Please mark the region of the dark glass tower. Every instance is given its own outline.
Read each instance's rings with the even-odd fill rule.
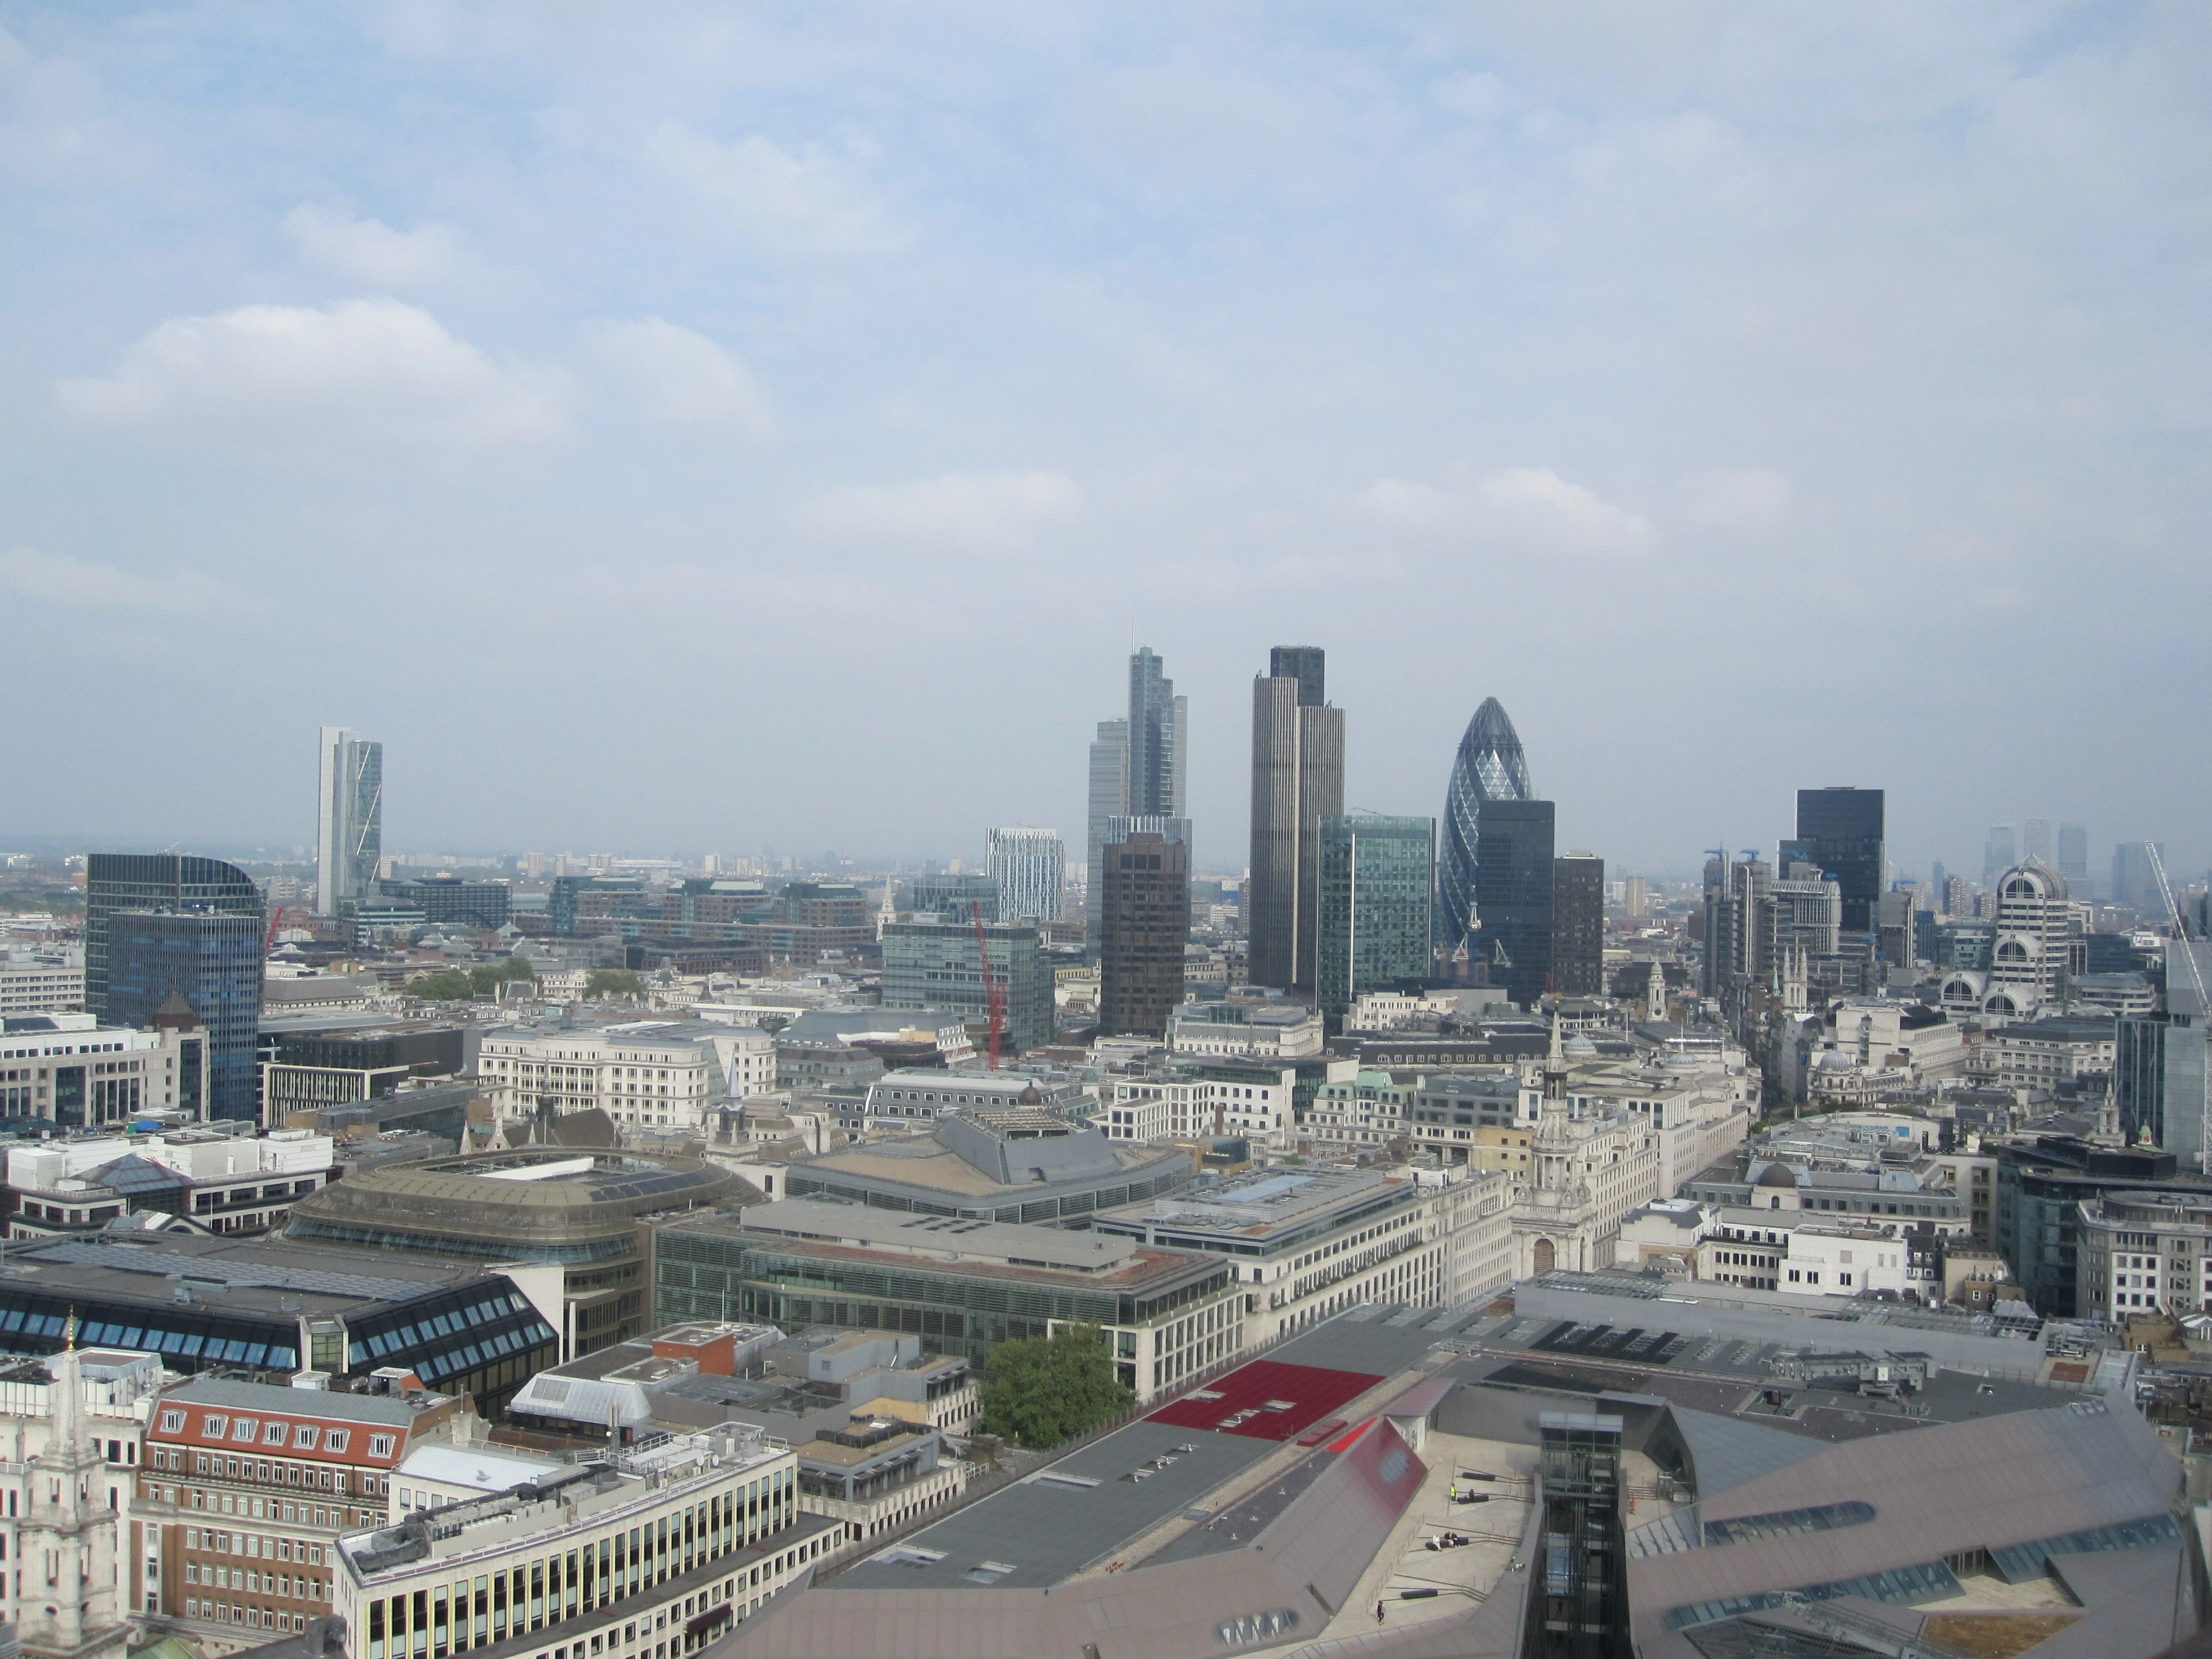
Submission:
[[[257,1115],[257,1043],[261,1000],[263,929],[259,915],[192,909],[113,911],[107,916],[106,1023],[148,1029],[173,996],[180,996],[207,1033],[208,1117],[251,1121]]]
[[[1593,854],[1576,850],[1555,860],[1553,889],[1553,980],[1557,992],[1568,996],[1595,996],[1603,994],[1605,860]]]
[[[1510,1001],[1531,1008],[1550,986],[1554,908],[1554,804],[1549,801],[1499,799],[1485,804],[1480,820],[1474,905],[1479,924],[1468,944],[1469,954],[1482,982],[1506,988]]]
[[[1435,821],[1427,818],[1358,815],[1326,817],[1319,821],[1315,980],[1317,1006],[1327,1013],[1343,1013],[1362,992],[1430,977],[1431,902],[1435,843]]]
[[[1250,983],[1307,990],[1314,984],[1315,917],[1318,827],[1322,818],[1343,813],[1344,712],[1325,705],[1323,653],[1319,647],[1278,647],[1271,653],[1269,675],[1255,679],[1249,863],[1243,902]]]
[[[1164,1039],[1170,1013],[1182,999],[1189,914],[1188,846],[1157,834],[1138,832],[1103,846],[1103,928],[1099,1030],[1102,1035],[1141,1035]]]
[[[234,866],[222,860],[171,854],[138,854],[94,853],[88,857],[85,931],[86,1008],[110,1025],[132,1023],[117,1017],[108,1006],[108,918],[121,910],[200,910],[252,917],[258,934],[265,919],[262,896],[252,879]]]
[[[1449,781],[1439,851],[1437,928],[1439,950],[1449,957],[1470,941],[1477,892],[1477,868],[1482,815],[1490,802],[1528,800],[1533,793],[1522,747],[1504,710],[1494,697],[1484,700],[1463,735]]]
[[[1846,934],[1872,933],[1878,926],[1877,909],[1884,880],[1884,793],[1878,789],[1833,787],[1797,792],[1797,837],[1782,846],[1781,867],[1800,861],[1815,865],[1837,880],[1842,894],[1841,930]]]

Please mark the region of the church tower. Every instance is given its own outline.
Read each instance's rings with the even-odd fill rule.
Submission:
[[[15,1610],[19,1646],[39,1659],[121,1659],[129,1637],[119,1579],[118,1531],[122,1516],[106,1502],[107,1468],[92,1434],[84,1401],[81,1356],[75,1346],[76,1321],[70,1317],[64,1351],[51,1361],[51,1425],[46,1449],[28,1462],[27,1515],[17,1527],[17,1551],[23,1586]]]

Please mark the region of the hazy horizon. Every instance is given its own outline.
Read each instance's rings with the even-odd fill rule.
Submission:
[[[2056,3],[1780,12],[1711,3],[1417,6],[1380,13],[868,6],[758,16],[678,3],[646,14],[403,0],[321,11],[0,9],[0,166],[14,258],[0,277],[0,593],[19,693],[1,745],[0,845],[310,844],[318,726],[343,724],[385,744],[388,850],[846,850],[980,860],[986,825],[1030,823],[1082,841],[1086,743],[1123,706],[1127,651],[1149,643],[1191,704],[1191,810],[1202,865],[1243,862],[1251,681],[1273,644],[1320,644],[1347,726],[1347,804],[1435,817],[1461,731],[1486,695],[1504,702],[1569,846],[1651,875],[1693,873],[1706,847],[1775,848],[1802,786],[1884,787],[1896,866],[1978,876],[1989,824],[2084,823],[2100,883],[2115,840],[2161,840],[2178,881],[2212,864],[2212,787],[2180,740],[2207,702],[2207,311],[2212,15],[2200,8]]]

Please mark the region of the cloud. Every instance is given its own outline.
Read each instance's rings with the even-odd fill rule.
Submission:
[[[837,153],[817,143],[789,149],[758,135],[725,143],[669,122],[648,135],[642,149],[646,163],[678,183],[736,232],[772,252],[793,255],[846,255],[887,252],[906,246],[908,234],[892,222],[869,179],[865,155]]]
[[[633,409],[644,418],[672,428],[725,434],[744,441],[764,441],[775,436],[775,422],[768,397],[743,365],[721,346],[702,335],[658,317],[640,321],[608,323],[594,330],[590,343],[594,356],[621,386]]]
[[[1684,513],[1690,522],[1700,527],[1729,534],[1757,536],[1778,529],[1790,516],[1794,496],[1789,480],[1778,472],[1762,469],[1734,470],[1720,469],[1694,474],[1684,481],[1682,494]]]
[[[1516,467],[1486,475],[1467,484],[1443,487],[1391,478],[1377,479],[1355,496],[1355,508],[1370,520],[1394,529],[1423,536],[1535,547],[1553,551],[1599,555],[1641,553],[1656,540],[1656,533],[1647,520],[1563,478],[1551,468]]]
[[[146,576],[112,565],[16,546],[0,553],[0,584],[26,599],[63,606],[196,616],[222,611],[254,608],[244,595],[218,581],[194,572],[180,571],[161,577]]]
[[[793,514],[795,528],[823,539],[995,553],[1019,553],[1031,550],[1044,533],[1073,523],[1082,513],[1085,500],[1080,487],[1065,476],[1044,471],[979,475],[952,474],[898,486],[861,486],[835,491],[801,505]]]
[[[354,300],[324,309],[256,305],[218,315],[172,319],[128,349],[109,377],[63,380],[57,388],[64,412],[85,422],[195,433],[219,428],[289,442],[300,437],[429,443],[473,447],[551,442],[568,436],[570,398],[566,377],[558,371],[525,364],[501,365],[450,332],[426,311],[394,300]]]
[[[465,258],[459,237],[451,228],[437,223],[424,224],[411,231],[396,231],[378,219],[357,219],[344,203],[307,204],[295,207],[283,222],[286,235],[304,258],[362,284],[380,289],[416,289],[447,280],[461,268]]]

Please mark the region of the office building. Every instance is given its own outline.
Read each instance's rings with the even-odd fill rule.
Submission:
[[[2033,860],[2051,865],[2055,857],[2051,823],[2047,818],[2028,817],[2021,823],[2021,857],[2022,860]]]
[[[317,913],[325,915],[337,915],[341,907],[373,892],[381,850],[381,743],[362,739],[348,727],[322,727],[319,744],[317,860]]]
[[[0,1018],[28,1015],[82,1012],[85,1008],[85,977],[81,952],[41,951],[32,953],[0,952]]]
[[[2065,882],[2045,864],[2027,861],[2006,871],[1998,884],[1998,910],[1989,974],[1990,990],[1982,1011],[1989,1015],[2027,1015],[2060,997],[2068,967],[2073,921]]]
[[[959,1013],[972,1028],[988,1028],[992,989],[1001,998],[1004,1041],[1017,1053],[1050,1043],[1055,1025],[1053,982],[1036,926],[1000,922],[984,923],[980,945],[975,921],[966,916],[956,921],[891,922],[882,927],[882,1006],[887,1010],[938,1010]],[[984,964],[988,959],[992,983],[987,986]]]
[[[479,1084],[501,1118],[552,1117],[598,1108],[620,1125],[700,1131],[707,1127],[707,1117],[733,1090],[760,1087],[767,1059],[757,1030],[705,1021],[648,1018],[585,1029],[522,1024],[492,1029],[483,1038],[477,1065]]]
[[[2161,1077],[2158,1091],[2160,1121],[2156,1134],[2158,1144],[2176,1155],[2185,1170],[2205,1168],[2208,1150],[2212,1150],[2212,1094],[2208,1094],[2208,1082],[2212,1080],[2212,1011],[2208,1011],[2207,988],[2212,986],[2212,942],[2193,939],[2165,942],[2167,1015],[2160,1047]]]
[[[1527,801],[1533,794],[1524,752],[1508,716],[1494,696],[1481,703],[1462,736],[1449,776],[1442,825],[1437,878],[1437,941],[1443,957],[1473,964],[1480,956],[1474,933],[1478,927],[1478,880],[1482,815],[1492,803]]]
[[[1126,718],[1100,721],[1088,754],[1087,836],[1085,873],[1086,935],[1089,946],[1095,954],[1102,931],[1100,906],[1103,890],[1101,851],[1108,837],[1109,820],[1127,813],[1129,763],[1128,723]]]
[[[1016,922],[1041,922],[1058,920],[1065,875],[1065,848],[1060,836],[1051,829],[994,828],[987,830],[987,872],[996,890],[998,919]]]
[[[2110,899],[2113,904],[2133,909],[2156,922],[2166,920],[2168,908],[2166,891],[2159,878],[2158,870],[2164,859],[2164,844],[2134,841],[2116,843],[2112,855]]]
[[[1981,881],[1984,886],[1994,886],[1999,875],[2017,862],[2018,856],[2014,827],[2009,824],[1990,825],[1986,836]]]
[[[506,882],[464,879],[448,876],[432,876],[416,879],[384,879],[375,883],[376,894],[396,907],[420,911],[424,925],[434,927],[454,926],[485,931],[497,930],[508,921],[511,912],[511,889]]]
[[[1832,787],[1797,792],[1796,838],[1784,844],[1780,862],[1785,867],[1794,860],[1814,864],[1837,880],[1840,890],[1842,930],[1847,933],[1869,933],[1878,927],[1877,905],[1885,881],[1884,796],[1882,790]]]
[[[1603,957],[1605,937],[1605,866],[1603,860],[1591,852],[1577,850],[1554,860],[1553,938],[1553,980],[1555,991],[1565,996],[1599,996],[1604,994]]]
[[[986,924],[1001,921],[1000,885],[991,874],[977,872],[925,874],[912,878],[908,884],[907,909],[918,919],[935,916],[965,924],[971,922],[979,911]]]
[[[558,1274],[562,1352],[580,1353],[636,1336],[649,1328],[653,1218],[753,1200],[757,1191],[720,1166],[693,1158],[540,1146],[358,1169],[295,1206],[286,1233],[289,1239],[459,1262],[546,1263]]]
[[[151,1030],[103,1026],[90,1014],[32,1015],[0,1018],[0,1118],[44,1119],[65,1130],[128,1126],[143,1114],[158,1112],[195,1122],[204,1118],[210,1080],[205,1034],[180,999],[175,1007],[159,1012]]]
[[[9,1148],[5,1167],[13,1204],[7,1232],[13,1238],[94,1237],[119,1217],[184,1218],[216,1234],[252,1234],[283,1226],[295,1202],[322,1187],[333,1175],[334,1147],[331,1137],[295,1129],[257,1136],[185,1129],[24,1142]]]
[[[1164,661],[1147,647],[1140,647],[1129,659],[1127,790],[1123,811],[1128,816],[1187,817],[1188,698],[1176,696],[1172,681],[1165,677]]]
[[[112,1024],[147,1027],[173,999],[181,999],[204,1030],[209,1082],[205,1117],[246,1121],[257,1117],[258,1070],[257,1048],[262,1000],[263,930],[259,915],[228,914],[210,910],[134,910],[112,911],[106,919],[106,988],[104,1007]]]
[[[1435,854],[1435,821],[1423,817],[1327,816],[1318,821],[1314,981],[1317,1007],[1326,1013],[1342,1014],[1363,992],[1428,977],[1432,967],[1431,896]]]
[[[919,1334],[925,1350],[980,1361],[1000,1341],[1048,1335],[1059,1322],[1097,1324],[1113,1346],[1122,1380],[1144,1399],[1176,1378],[1236,1353],[1242,1340],[1243,1300],[1230,1267],[1214,1256],[1073,1230],[903,1214],[857,1205],[792,1200],[753,1206],[738,1213],[682,1219],[660,1232],[657,1257],[659,1311],[665,1320],[736,1318],[774,1323],[788,1331],[818,1325]]]
[[[263,896],[252,880],[235,866],[222,860],[172,854],[137,854],[94,853],[87,856],[84,922],[85,1008],[106,1024],[125,1023],[108,1017],[108,918],[121,910],[189,910],[252,916],[258,927],[266,924]]]
[[[1531,1008],[1550,987],[1553,917],[1554,804],[1545,800],[1500,799],[1484,803],[1480,810],[1474,899],[1477,927],[1468,945],[1478,982],[1505,988],[1510,1001]]]
[[[356,1395],[214,1377],[197,1377],[161,1396],[150,1414],[131,1516],[147,1566],[144,1606],[220,1651],[305,1631],[309,1619],[328,1616],[337,1599],[332,1581],[341,1536],[385,1519],[392,1474],[416,1445],[451,1440],[465,1412],[459,1397],[416,1389]]]
[[[1254,680],[1249,876],[1243,897],[1250,983],[1308,990],[1313,987],[1319,824],[1322,819],[1344,813],[1344,712],[1324,702],[1324,654],[1319,647],[1280,647],[1272,653],[1269,673]]]
[[[2084,825],[2063,823],[2058,830],[2057,857],[2057,869],[2076,897],[2087,897],[2089,892],[2088,872],[2087,834]]]
[[[1187,845],[1158,834],[1139,832],[1102,848],[1100,1034],[1142,1035],[1164,1040],[1169,1016],[1183,998],[1184,956],[1188,937],[1189,880]]]
[[[341,1538],[337,1547],[331,1608],[354,1659],[401,1659],[483,1648],[518,1656],[598,1650],[608,1659],[664,1659],[704,1649],[809,1570],[808,1565],[843,1538],[839,1522],[799,1513],[793,1452],[757,1430],[735,1425],[568,1464],[505,1492],[441,1506],[432,1525],[414,1516]]]

